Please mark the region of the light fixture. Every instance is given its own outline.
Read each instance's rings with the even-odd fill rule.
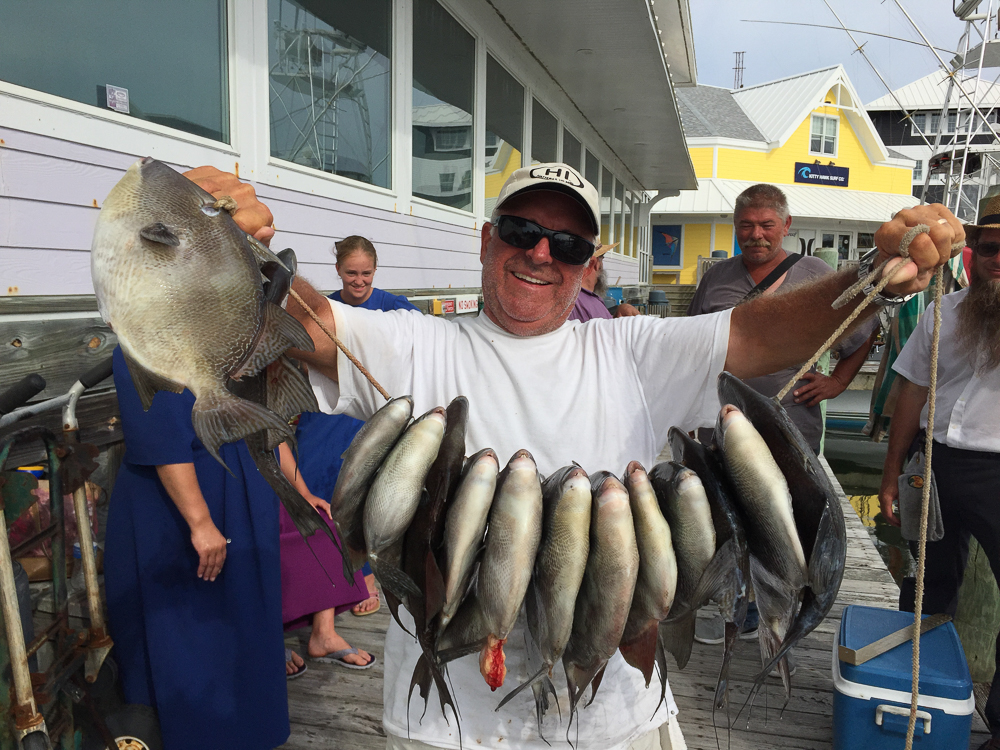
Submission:
[[[828,164],[828,166],[835,166],[835,162],[832,160],[830,160]]]
[[[587,48],[582,48],[577,50],[577,54],[586,55],[584,56],[592,55],[593,53],[593,49]]]
[[[621,113],[626,111],[626,108],[622,107],[617,107],[612,111]]]

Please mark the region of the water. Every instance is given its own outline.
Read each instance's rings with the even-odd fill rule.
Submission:
[[[899,528],[891,525],[885,520],[880,511],[878,496],[887,443],[874,443],[864,437],[833,433],[828,433],[825,441],[824,454],[850,502],[873,538],[876,547],[898,585],[904,577],[915,575],[916,566],[905,541],[901,536]]]

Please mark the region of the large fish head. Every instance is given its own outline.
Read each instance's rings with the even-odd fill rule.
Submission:
[[[727,404],[723,406],[718,415],[715,431],[715,438],[720,447],[724,445],[728,434],[734,436],[746,433],[753,428],[749,421],[741,410],[732,404]]]
[[[599,512],[617,510],[622,503],[627,510],[629,506],[629,496],[624,484],[613,475],[608,472],[600,472],[595,477],[591,477],[595,508]]]
[[[623,479],[623,483],[628,489],[642,492],[650,490],[650,481],[646,471],[640,462],[636,461],[631,461],[627,467]]]
[[[525,449],[520,449],[511,457],[504,472],[508,475],[521,471],[531,471],[537,473],[537,467],[534,459],[531,453]]]
[[[427,429],[436,435],[438,430],[443,437],[447,422],[446,412],[445,408],[439,406],[433,408],[415,420],[410,429],[419,425],[421,429]]]

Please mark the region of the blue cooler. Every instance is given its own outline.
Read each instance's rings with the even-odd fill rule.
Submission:
[[[909,713],[912,669],[912,640],[860,665],[851,665],[838,659],[839,644],[858,650],[913,623],[913,614],[904,612],[852,605],[845,608],[833,649],[833,750],[884,750],[904,748]],[[913,744],[927,750],[968,748],[972,713],[975,707],[970,674],[958,635],[952,623],[949,622],[921,635],[918,713]]]

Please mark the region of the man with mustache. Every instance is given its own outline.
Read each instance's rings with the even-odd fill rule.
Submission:
[[[780,296],[767,296],[732,310],[691,318],[631,317],[603,323],[568,321],[586,266],[595,251],[601,218],[598,190],[566,164],[541,164],[516,170],[501,189],[492,218],[480,232],[484,312],[451,321],[410,311],[375,313],[329,301],[299,277],[293,287],[393,396],[412,394],[417,414],[464,394],[470,400],[466,452],[493,447],[503,463],[520,448],[530,449],[544,476],[575,460],[589,471],[621,471],[634,458],[650,467],[666,443],[671,425],[689,429],[713,419],[719,408],[715,379],[724,368],[745,379],[776,371],[807,359],[856,306],[861,298],[836,311],[830,304],[858,278],[856,273],[831,274]],[[682,746],[672,695],[663,707],[657,689],[646,689],[641,673],[627,665],[616,651],[607,664],[596,705],[578,712],[572,732],[577,750],[656,750]],[[460,709],[463,744],[517,750],[547,750],[549,744],[540,737],[530,690],[495,712],[497,701],[480,674],[476,658],[462,658],[449,664],[449,680]],[[393,622],[386,636],[383,722],[389,750],[460,747],[455,716],[443,717],[434,700],[423,717],[419,698],[409,704],[409,679],[421,649]],[[889,268],[905,263],[878,304],[894,304],[900,296],[924,289],[937,266],[951,257],[953,243],[965,240],[961,224],[943,206],[924,206],[900,213],[875,234],[884,260],[895,257],[908,226],[929,225],[909,246],[910,261],[894,260]],[[289,309],[308,329],[317,351],[292,353],[307,363],[321,407],[367,419],[385,402],[299,306],[290,302]],[[251,196],[242,195],[234,218],[246,232],[257,233],[271,213]],[[527,668],[523,628],[514,628],[505,649],[511,684]],[[208,170],[196,175],[207,191],[232,196],[239,186],[237,178]],[[563,709],[567,708],[565,682],[558,672],[554,675]],[[550,731],[557,720],[550,713],[545,720]]]
[[[967,559],[969,536],[974,536],[986,554],[996,579],[1000,579],[1000,366],[1000,198],[990,200],[978,225],[965,226],[973,252],[969,269],[970,287],[943,297],[934,427],[932,462],[945,534],[941,540],[927,543],[926,553],[923,613],[954,613]],[[923,449],[926,430],[931,341],[934,313],[930,306],[893,365],[902,385],[893,415],[879,501],[882,513],[892,525],[901,525],[892,506],[899,496],[898,481],[909,453]],[[985,712],[993,735],[979,750],[1000,750],[1000,679],[994,679]],[[912,593],[908,604],[901,593],[901,609],[912,609]],[[996,662],[1000,676],[1000,647]]]

